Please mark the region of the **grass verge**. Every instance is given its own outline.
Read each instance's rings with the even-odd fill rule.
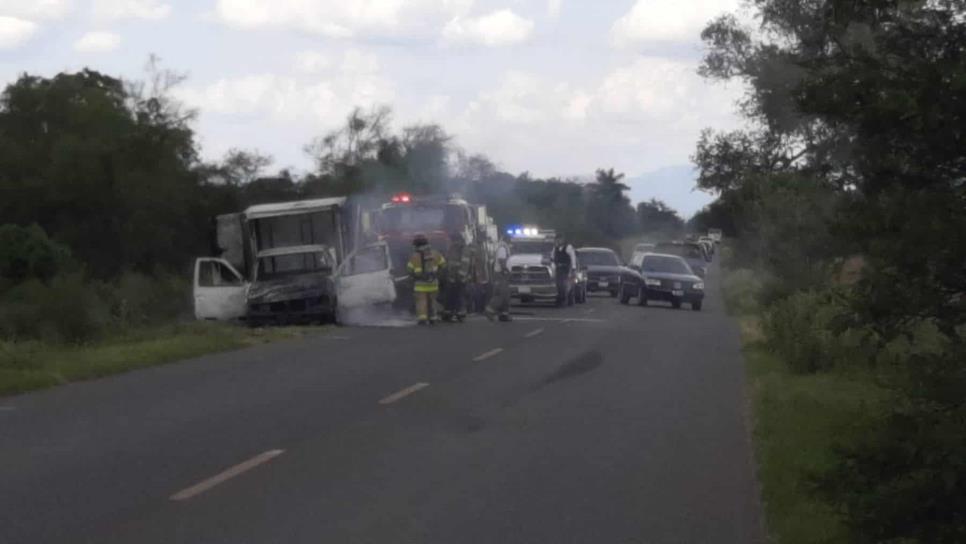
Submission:
[[[39,342],[10,343],[0,341],[0,395],[16,394],[75,381],[86,380],[200,356],[205,354],[242,348],[254,345],[293,338],[321,330],[295,327],[285,328],[254,329],[219,323],[192,322],[134,330],[115,337],[87,345],[52,345]]]
[[[797,374],[764,347],[762,334],[756,318],[744,317],[740,319],[752,406],[755,450],[769,542],[780,544],[807,544],[844,543],[849,541],[837,513],[814,493],[813,476],[827,470],[834,461],[833,453],[835,446],[845,444],[855,423],[876,413],[876,405],[886,401],[885,393],[861,376],[851,376],[836,371],[813,374]]]

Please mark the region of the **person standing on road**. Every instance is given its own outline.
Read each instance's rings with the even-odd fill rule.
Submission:
[[[451,235],[451,243],[446,256],[446,284],[443,293],[444,303],[443,320],[449,322],[455,319],[460,322],[465,321],[467,315],[466,311],[467,281],[470,275],[472,263],[470,251],[466,244],[465,239],[462,233],[456,232]]]
[[[413,240],[414,251],[409,260],[407,266],[408,271],[414,282],[414,296],[417,316],[419,325],[432,324],[436,322],[436,298],[439,292],[439,278],[446,265],[444,257],[430,246],[427,237],[418,233]]]
[[[467,311],[470,313],[483,313],[485,312],[490,286],[489,276],[485,257],[481,251],[479,244],[468,244],[467,248],[470,258],[470,272],[467,282]],[[486,235],[485,229],[478,229],[477,240],[484,240]]]
[[[554,266],[557,291],[557,305],[562,307],[567,301],[568,283],[572,281],[572,275],[574,270],[574,266],[577,261],[575,251],[572,245],[567,242],[564,236],[561,234],[557,236],[555,246],[553,253],[553,262]]]
[[[492,322],[497,315],[501,322],[510,322],[511,318],[509,313],[510,307],[510,296],[509,279],[510,273],[508,262],[511,253],[510,248],[505,238],[502,236],[495,253],[493,273],[493,293],[486,310],[487,316]]]

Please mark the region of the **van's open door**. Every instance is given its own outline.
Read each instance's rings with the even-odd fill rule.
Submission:
[[[200,258],[195,261],[194,278],[194,306],[196,319],[203,320],[215,320],[224,321],[243,318],[246,313],[246,308],[248,284],[244,280],[239,272],[226,260],[217,258]]]
[[[336,279],[337,300],[339,311],[355,309],[370,306],[392,304],[396,299],[395,285],[391,273],[391,259],[388,245],[382,241],[375,244],[364,246],[350,255],[339,268]]]

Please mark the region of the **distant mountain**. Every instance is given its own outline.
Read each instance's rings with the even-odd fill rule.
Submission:
[[[629,195],[635,206],[638,202],[645,201],[655,198],[662,200],[671,207],[678,211],[685,220],[714,200],[713,196],[695,189],[697,172],[693,165],[685,164],[666,167],[634,177],[628,177],[624,181],[631,189]]]

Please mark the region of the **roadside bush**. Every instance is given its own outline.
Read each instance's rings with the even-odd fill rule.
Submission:
[[[80,342],[93,339],[103,333],[110,323],[109,307],[96,285],[86,282],[80,273],[54,277],[48,284],[33,278],[14,286],[0,296],[0,337],[13,340],[36,339],[52,342]]]
[[[811,373],[832,368],[838,361],[850,357],[852,350],[859,354],[859,348],[866,343],[866,334],[857,330],[838,331],[838,322],[846,315],[847,307],[834,291],[808,291],[794,294],[771,305],[765,313],[763,325],[767,346],[797,373]]]
[[[12,285],[31,278],[49,280],[66,268],[70,260],[70,252],[67,247],[50,239],[42,228],[36,225],[26,227],[10,224],[0,225],[0,280],[0,291]]]
[[[749,269],[738,269],[733,271],[726,270],[723,277],[723,294],[726,305],[730,312],[737,315],[748,315],[757,313],[760,309],[760,297],[764,286],[764,282],[759,274]]]
[[[880,378],[898,395],[874,423],[859,426],[838,448],[838,461],[832,469],[817,478],[818,490],[837,507],[853,532],[852,542],[922,544],[966,542],[966,435],[962,432],[966,416],[966,377],[962,364],[966,357],[966,348],[962,341],[915,326],[909,342],[890,342],[883,350],[883,363],[898,363],[901,358],[906,365],[881,368]],[[925,342],[925,347],[916,347],[916,338]]]
[[[20,371],[33,370],[39,366],[39,362],[36,358],[32,357],[29,348],[31,343],[17,343],[0,340],[0,370],[15,370]]]
[[[190,301],[190,283],[188,279],[172,275],[162,275],[155,277],[135,272],[127,272],[121,276],[111,288],[110,296],[111,302],[111,312],[120,326],[136,326],[174,320],[187,314]]]

